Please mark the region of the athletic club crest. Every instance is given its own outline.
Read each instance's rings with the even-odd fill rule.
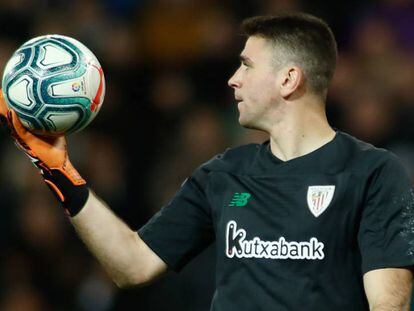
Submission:
[[[328,185],[324,186],[308,186],[307,199],[308,207],[314,216],[317,217],[324,212],[331,202],[334,194],[335,189],[335,185]]]

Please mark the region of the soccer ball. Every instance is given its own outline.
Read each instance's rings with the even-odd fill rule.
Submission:
[[[34,38],[25,43],[16,51],[8,62],[3,73],[2,85],[4,97],[9,107],[15,111],[22,123],[27,129],[36,134],[54,136],[76,132],[84,128],[94,119],[101,107],[105,92],[105,83],[103,71],[98,60],[88,48],[78,41],[72,38],[60,35],[46,35]]]

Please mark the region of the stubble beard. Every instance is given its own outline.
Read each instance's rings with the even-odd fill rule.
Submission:
[[[238,121],[241,126],[247,129],[257,130],[265,132],[267,132],[264,122],[263,118],[264,116],[264,111],[255,111],[254,113],[250,112],[249,114],[246,104],[245,103],[243,108],[239,108],[239,117]]]
[[[262,127],[258,121],[254,116],[250,116],[250,118],[249,118],[244,117],[243,119],[240,112],[239,120],[238,120],[240,125],[245,128],[247,129],[263,131],[266,132],[266,130]]]

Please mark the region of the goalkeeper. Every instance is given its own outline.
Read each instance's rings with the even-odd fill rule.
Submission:
[[[396,157],[386,150],[376,148],[344,133],[331,128],[326,118],[325,107],[328,86],[334,72],[337,54],[335,39],[326,22],[306,14],[297,13],[272,17],[257,17],[245,20],[242,26],[248,40],[240,56],[241,64],[228,83],[235,91],[240,125],[268,132],[270,140],[260,145],[252,144],[228,150],[202,165],[188,178],[170,202],[137,232],[130,230],[91,190],[70,162],[65,137],[41,138],[28,132],[0,97],[0,113],[6,121],[17,145],[26,152],[64,208],[77,233],[120,287],[148,283],[169,269],[177,271],[215,240],[217,246],[216,289],[211,310],[409,310],[412,282],[411,268],[414,263],[414,200],[410,180]]]

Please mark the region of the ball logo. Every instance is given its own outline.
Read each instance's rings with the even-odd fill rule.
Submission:
[[[75,81],[72,85],[72,89],[74,92],[78,92],[80,89],[80,84],[76,82]]]

